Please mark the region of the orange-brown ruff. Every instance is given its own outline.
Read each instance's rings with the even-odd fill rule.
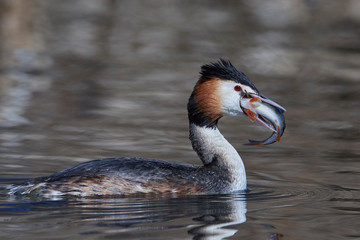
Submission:
[[[23,184],[9,187],[10,194],[51,197],[58,196],[94,196],[117,195],[146,194],[175,194],[179,195],[190,194],[227,193],[237,191],[245,191],[247,187],[245,169],[241,158],[233,146],[223,137],[217,126],[218,121],[223,115],[238,116],[243,116],[250,98],[255,97],[268,103],[256,102],[261,105],[263,111],[272,124],[276,122],[283,122],[281,126],[275,126],[270,129],[282,130],[276,135],[281,136],[285,127],[283,115],[283,110],[280,105],[273,106],[271,100],[262,96],[256,88],[244,74],[237,71],[230,62],[220,59],[218,63],[207,64],[202,66],[199,79],[188,101],[189,134],[192,146],[202,162],[204,166],[182,165],[158,160],[126,157],[118,158],[111,158],[89,161],[60,171],[49,176],[36,178]],[[250,106],[255,115],[260,119],[261,115],[256,113],[256,107]],[[265,144],[274,143],[274,139]],[[271,122],[273,115],[276,121]]]
[[[194,88],[194,99],[198,107],[201,111],[204,117],[208,118],[210,122],[214,122],[222,117],[221,106],[221,101],[219,98],[218,91],[221,80],[217,78],[213,78],[210,82],[208,79],[200,78]]]

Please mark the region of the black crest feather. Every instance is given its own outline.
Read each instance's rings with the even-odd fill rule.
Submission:
[[[218,62],[203,65],[201,68],[200,74],[200,78],[205,79],[211,79],[215,77],[219,78],[223,80],[230,80],[249,86],[253,89],[257,91],[258,91],[254,85],[247,77],[243,72],[239,72],[232,64],[229,60],[225,60],[221,58],[220,58]]]

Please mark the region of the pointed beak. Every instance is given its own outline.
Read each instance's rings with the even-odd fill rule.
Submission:
[[[286,109],[279,105],[279,104],[263,95],[259,95],[259,96],[254,94],[250,94],[251,97],[254,98],[259,97],[262,102],[265,102],[271,105],[280,109],[285,112],[286,110]]]
[[[281,106],[277,103],[262,95],[250,94],[249,97],[243,96],[240,101],[240,106],[245,114],[249,117],[251,121],[256,121],[260,123],[264,126],[269,129],[273,132],[271,136],[265,140],[261,141],[249,140],[249,143],[243,145],[265,145],[273,143],[277,141],[279,142],[282,135],[283,135],[285,128],[285,119],[283,114],[286,110]]]

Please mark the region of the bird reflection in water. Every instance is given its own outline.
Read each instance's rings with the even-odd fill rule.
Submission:
[[[74,224],[87,222],[91,224],[95,223],[97,227],[88,231],[84,231],[79,234],[92,235],[109,235],[121,238],[128,234],[135,235],[151,235],[159,238],[170,237],[183,238],[187,239],[190,235],[192,239],[224,239],[234,236],[238,233],[240,224],[246,222],[246,194],[235,193],[226,195],[189,196],[180,198],[145,198],[141,197],[127,198],[123,197],[115,198],[86,198],[79,200],[72,201],[62,200],[58,202],[61,207],[63,212],[69,213],[66,223]],[[278,233],[271,233],[263,239],[278,239]],[[54,207],[54,202],[52,202],[50,208]],[[36,199],[38,203],[42,199]],[[37,215],[36,210],[32,214]]]

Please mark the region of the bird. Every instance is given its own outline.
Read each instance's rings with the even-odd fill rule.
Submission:
[[[132,157],[107,158],[88,161],[60,171],[49,176],[33,178],[22,184],[9,186],[10,194],[15,195],[41,196],[48,197],[61,196],[84,197],[95,196],[136,195],[141,194],[156,195],[167,194],[176,195],[221,194],[247,191],[247,181],[245,168],[242,159],[235,148],[226,140],[219,130],[218,123],[223,116],[231,116],[236,117],[247,116],[253,121],[257,121],[266,127],[272,130],[272,134],[267,140],[261,141],[250,140],[247,145],[266,145],[280,140],[285,128],[285,120],[284,116],[285,108],[261,94],[255,86],[244,73],[237,70],[230,61],[221,58],[214,62],[202,65],[198,80],[195,85],[188,101],[189,138],[193,148],[204,165],[185,165],[161,160]]]

